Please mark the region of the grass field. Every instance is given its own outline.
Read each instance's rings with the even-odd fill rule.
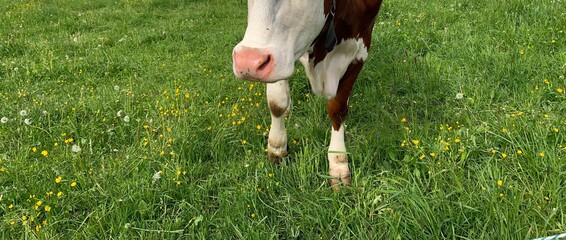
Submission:
[[[111,239],[264,239],[281,238],[320,239],[526,239],[566,232],[566,2],[562,0],[473,0],[385,1],[375,26],[373,47],[351,98],[351,111],[347,131],[347,144],[353,176],[352,186],[334,193],[326,183],[327,160],[326,153],[330,129],[323,99],[311,95],[302,69],[291,80],[293,107],[287,123],[290,145],[288,162],[277,168],[268,163],[265,148],[270,115],[265,102],[265,86],[236,80],[231,71],[231,50],[245,32],[246,1],[226,0],[74,0],[48,1],[0,0],[0,239]]]

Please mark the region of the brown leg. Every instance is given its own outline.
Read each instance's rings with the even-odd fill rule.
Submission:
[[[346,150],[344,138],[345,122],[348,112],[348,100],[355,81],[363,66],[363,62],[359,62],[350,64],[343,78],[341,79],[335,96],[327,101],[327,110],[332,126],[331,139],[328,152],[329,166],[329,173],[332,178],[330,181],[331,186],[337,187],[340,182],[346,185],[351,185],[351,174],[348,165],[348,158]]]

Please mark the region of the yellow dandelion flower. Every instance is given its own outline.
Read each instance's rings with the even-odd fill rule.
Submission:
[[[539,155],[540,157],[544,157],[545,155],[545,153],[544,152],[540,152]]]
[[[564,91],[562,88],[557,88],[556,91],[561,94],[565,92]]]
[[[407,121],[407,119],[406,118],[402,118],[401,121],[402,123],[406,123]]]
[[[242,140],[241,142],[243,145],[247,144],[247,141],[246,140]]]
[[[49,205],[46,205],[44,208],[44,209],[46,212],[50,212],[51,208]]]
[[[502,194],[501,192],[499,195],[500,198],[503,198],[504,196],[503,192]]]
[[[519,150],[516,151],[517,154],[520,155],[524,152],[523,151],[519,149]]]
[[[503,185],[503,181],[502,180],[498,180],[497,183],[497,185],[501,187]]]
[[[10,209],[11,209],[15,206],[12,204],[11,204],[7,207]]]
[[[423,160],[426,156],[427,155],[421,154],[419,158],[421,160]]]
[[[35,147],[33,147],[32,150],[32,152],[35,152],[33,153],[37,152],[37,148]]]
[[[69,185],[72,187],[76,187],[77,183],[74,181]]]
[[[181,175],[181,171],[179,170],[177,170],[176,173],[176,175],[179,175],[177,176]]]
[[[455,138],[454,141],[455,143],[459,143],[462,141],[458,138]]]
[[[43,150],[41,153],[41,155],[43,155],[45,157],[49,156],[48,155],[48,151],[47,150]]]
[[[62,177],[60,176],[59,176],[55,179],[55,183],[57,183],[57,184],[61,182],[62,181]]]
[[[415,145],[419,145],[420,141],[416,139],[415,140],[411,140],[411,142]]]
[[[42,205],[42,201],[40,200],[36,202],[36,206],[41,206]]]
[[[261,129],[261,125],[257,124],[259,125],[256,125],[256,127],[259,131]]]
[[[36,225],[35,230],[37,232],[39,232],[41,227],[40,225]]]
[[[550,85],[550,83],[548,79],[544,79],[544,83],[547,85]]]
[[[59,144],[56,142],[52,145],[54,145],[54,147],[58,147]]]
[[[27,217],[28,216],[25,215],[21,216],[21,220],[24,221],[28,220],[27,219]]]
[[[429,155],[432,157],[435,157],[436,155],[436,153],[435,152],[431,152]]]
[[[507,154],[506,153],[502,153],[501,156],[503,159],[507,158]]]
[[[556,133],[560,132],[559,131],[559,129],[555,127],[554,129],[553,127],[553,131]]]
[[[10,223],[10,225],[15,225],[15,221],[13,220],[11,220]]]
[[[256,217],[256,214],[254,213],[252,213],[251,216],[252,219]]]
[[[58,196],[56,197],[61,197],[63,194],[64,193],[60,191],[56,194]]]

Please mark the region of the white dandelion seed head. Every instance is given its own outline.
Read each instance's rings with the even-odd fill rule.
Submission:
[[[19,112],[20,116],[24,117],[28,115],[28,112],[26,110],[22,110]]]
[[[3,117],[0,119],[0,123],[5,124],[3,123],[7,123],[9,119],[7,117]]]
[[[130,118],[127,114],[125,117],[124,115],[123,121],[127,123],[130,122]]]
[[[76,153],[82,152],[81,151],[81,147],[79,145],[73,144],[71,150]]]
[[[123,111],[124,110],[120,110],[117,112],[117,116],[119,117],[122,117]]]
[[[120,90],[120,86],[119,85],[115,85],[114,88],[115,91],[119,91]]]
[[[460,100],[464,98],[464,97],[463,93],[457,93],[455,97],[455,99]]]
[[[156,172],[152,177],[152,183],[156,183],[161,177],[162,176],[162,172],[160,171]]]
[[[24,123],[27,125],[31,125],[32,123],[31,119],[27,118],[25,120],[24,118]]]

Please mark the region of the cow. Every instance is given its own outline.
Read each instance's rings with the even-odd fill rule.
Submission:
[[[382,1],[378,0],[248,0],[247,6],[248,10],[247,27],[243,39],[234,48],[232,53],[234,74],[238,78],[267,84],[266,95],[271,117],[267,148],[269,160],[277,165],[288,153],[287,136],[285,126],[285,116],[289,113],[291,105],[289,79],[294,71],[294,64],[298,59],[304,67],[313,92],[327,99],[327,111],[331,124],[331,137],[328,151],[330,186],[351,185],[351,178],[344,138],[345,122],[348,112],[348,101],[355,81],[361,70],[368,55],[374,23]]]

